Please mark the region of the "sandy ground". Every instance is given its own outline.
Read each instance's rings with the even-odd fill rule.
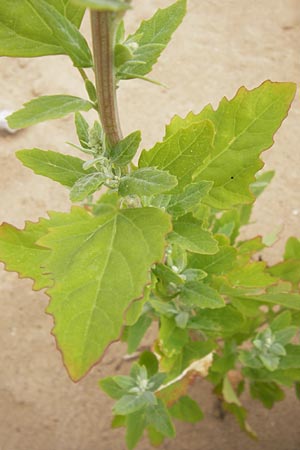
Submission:
[[[162,137],[164,124],[176,113],[185,114],[191,109],[197,112],[209,101],[216,105],[223,95],[232,97],[240,85],[255,87],[266,79],[300,82],[300,0],[189,0],[189,12],[183,24],[152,74],[154,78],[168,85],[168,89],[137,81],[123,83],[118,94],[124,134],[140,128],[143,132],[144,143],[147,147]],[[68,378],[50,332],[53,320],[43,313],[48,300],[44,294],[31,292],[31,281],[18,280],[17,274],[1,271],[0,337],[0,450],[125,450],[122,431],[110,432],[110,402],[97,386],[98,379],[104,375],[113,374],[120,364],[124,348],[115,344],[99,366],[79,384],[73,384]],[[300,404],[291,393],[271,411],[264,410],[259,403],[245,398],[245,403],[249,410],[249,420],[260,436],[259,442],[253,442],[240,432],[233,418],[228,415],[223,422],[216,417],[214,399],[207,384],[201,380],[192,388],[192,395],[198,400],[206,415],[206,420],[195,426],[184,424],[178,426],[178,438],[174,441],[166,442],[162,449],[183,450],[300,450]],[[1,204],[0,219],[22,227],[25,218],[33,220],[45,215],[46,210],[69,210],[68,194],[62,187],[44,178],[35,176],[17,161],[13,153],[14,149],[38,147],[68,152],[65,141],[74,140],[73,119],[69,117],[62,120],[36,126],[12,136],[0,136]],[[266,233],[281,229],[280,240],[277,246],[267,253],[270,260],[277,261],[286,239],[289,235],[299,236],[300,210],[299,188],[300,138],[300,106],[298,95],[289,117],[276,137],[276,144],[264,157],[268,169],[276,169],[277,175],[271,186],[258,203],[254,212],[254,223],[247,233]],[[84,96],[80,78],[65,57],[53,57],[48,59],[14,60],[4,58],[0,59],[0,108],[7,107],[17,108],[25,101],[42,94],[66,93]],[[156,8],[168,5],[170,0],[134,0],[135,9],[126,18],[131,31],[142,18],[150,16]],[[149,450],[149,444],[143,440],[138,449]],[[119,372],[126,372],[128,363],[123,363]],[[88,20],[84,26],[88,29]]]

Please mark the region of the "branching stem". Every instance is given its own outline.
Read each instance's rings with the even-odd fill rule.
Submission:
[[[122,134],[120,126],[116,95],[116,86],[114,70],[114,22],[112,13],[108,12],[102,12],[91,10],[91,22],[93,45],[94,61],[94,65],[96,84],[98,103],[98,110],[103,128],[108,144],[112,146],[119,142],[122,138]]]

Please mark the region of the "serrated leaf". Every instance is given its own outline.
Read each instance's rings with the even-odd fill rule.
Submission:
[[[23,57],[31,57],[66,53],[54,34],[50,32],[49,28],[29,2],[22,0],[10,0],[9,5],[6,1],[0,3],[0,52],[1,56]],[[79,27],[84,13],[84,9],[69,2],[69,0],[47,0],[47,3],[58,11],[62,15],[76,26]]]
[[[37,244],[37,242],[40,238],[48,233],[48,229],[60,226],[61,218],[61,213],[49,212],[49,219],[40,219],[35,223],[27,221],[23,230],[18,229],[11,225],[5,223],[0,226],[0,260],[6,264],[6,270],[18,272],[21,278],[29,278],[34,280],[34,289],[37,290],[47,287],[52,286],[53,280],[51,275],[46,269],[46,262],[51,254],[49,250]],[[78,208],[73,208],[72,213],[72,223],[79,222],[82,220],[82,211]]]
[[[148,167],[149,168],[142,168],[135,171],[126,176],[122,177],[120,182],[118,191],[120,196],[134,195],[145,196],[149,196],[162,193],[163,192],[169,191],[177,185],[177,180],[175,176],[171,175],[166,171]]]
[[[173,193],[181,193],[184,187],[192,182],[192,176],[197,168],[203,163],[212,151],[212,143],[214,136],[214,127],[212,122],[204,120],[197,123],[193,124],[187,128],[181,129],[176,133],[164,141],[156,144],[151,150],[142,152],[139,162],[139,167],[155,167],[162,170],[167,170],[178,179],[178,186],[173,191]]]
[[[71,187],[81,178],[94,172],[94,169],[85,170],[82,168],[84,161],[79,158],[68,155],[61,154],[50,150],[46,151],[35,148],[33,149],[28,149],[17,151],[16,154],[17,158],[23,163],[23,165],[33,170],[35,174],[45,176],[66,186]]]
[[[196,207],[197,207],[202,200],[208,193],[212,186],[211,182],[202,181],[198,183],[192,183],[186,186],[184,190],[181,194],[172,195],[167,206],[167,211],[175,217],[181,216],[192,211]]]
[[[63,226],[63,216],[61,227],[52,231],[38,243],[53,250],[47,268],[52,274],[55,280],[55,286],[47,292],[52,297],[47,311],[55,317],[55,326],[53,331],[63,355],[65,364],[72,378],[78,380],[100,359],[107,346],[114,340],[119,339],[124,313],[130,303],[141,295],[144,287],[149,281],[149,272],[151,264],[162,259],[164,251],[164,237],[170,226],[169,219],[163,212],[154,208],[114,210],[106,215],[94,217],[86,212],[84,223]],[[65,219],[71,221],[73,212],[65,215]]]
[[[214,254],[218,252],[218,243],[213,237],[209,230],[204,230],[201,223],[190,214],[181,217],[173,222],[173,231],[168,237],[169,242],[174,243],[178,245],[185,250],[196,253],[205,254]]]
[[[52,95],[50,96],[42,96],[25,103],[23,108],[15,112],[9,116],[7,118],[8,123],[11,128],[25,128],[44,121],[61,118],[68,114],[78,111],[89,111],[93,106],[90,102],[81,98],[67,95]]]
[[[227,278],[233,286],[256,287],[266,287],[276,283],[278,281],[277,278],[273,277],[266,272],[266,264],[263,262],[251,262],[243,266],[235,268],[234,270],[227,274]]]
[[[255,181],[255,173],[260,170],[263,164],[259,157],[261,152],[269,148],[273,143],[273,136],[286,116],[292,101],[295,95],[296,87],[294,83],[273,83],[267,80],[259,87],[250,91],[243,87],[238,92],[232,100],[223,99],[215,112],[209,104],[199,115],[191,113],[183,120],[176,115],[167,129],[167,138],[182,128],[199,121],[199,119],[208,119],[212,121],[216,130],[213,153],[204,161],[200,161],[194,180],[198,181],[203,180],[213,181],[214,185],[205,200],[208,205],[221,209],[228,209],[235,205],[253,202],[254,198],[248,187]]]
[[[37,290],[44,288],[52,284],[51,276],[44,274],[45,271],[43,267],[50,254],[50,251],[36,244],[38,239],[47,233],[49,224],[48,219],[40,219],[38,223],[26,222],[24,230],[20,230],[11,225],[5,223],[0,226],[0,260],[6,264],[6,270],[11,271],[18,272],[21,278],[30,278],[34,280],[34,289]]]
[[[79,202],[85,199],[87,196],[92,194],[97,191],[107,178],[101,173],[92,173],[78,179],[73,186],[70,192],[70,198],[72,202]]]
[[[120,79],[130,79],[136,76],[141,77],[149,73],[160,55],[170,40],[173,33],[180,24],[186,12],[186,0],[180,0],[165,9],[159,9],[152,18],[142,23],[136,32],[128,37],[124,44],[128,46],[132,49],[132,58],[118,68],[117,77]]]
[[[207,309],[223,308],[225,305],[224,299],[222,297],[216,290],[205,284],[197,281],[187,282],[183,287],[180,294],[180,299],[186,304],[193,307],[202,309],[209,308]]]
[[[127,136],[116,144],[110,151],[110,158],[113,163],[118,166],[124,166],[130,163],[135,155],[137,151],[141,141],[141,131],[135,131]]]
[[[204,415],[197,402],[188,396],[183,396],[175,403],[169,409],[171,416],[179,420],[191,423],[196,423],[204,418]]]

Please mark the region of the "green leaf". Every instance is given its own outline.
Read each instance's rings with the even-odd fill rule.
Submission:
[[[300,369],[300,345],[287,344],[285,348],[287,354],[280,359],[279,369],[284,369],[282,370],[291,369]]]
[[[9,6],[7,2],[1,2],[0,7],[0,56],[23,57],[30,57],[59,54],[64,54],[65,51],[49,28],[49,27],[29,2],[22,0],[10,0]],[[76,26],[79,27],[85,10],[81,7],[73,5],[69,0],[47,0],[47,3],[59,12],[63,16],[70,21]]]
[[[207,333],[207,335],[228,337],[237,333],[242,330],[245,323],[244,317],[234,308],[230,305],[226,305],[225,307],[217,309],[208,309],[202,310],[195,316],[191,319],[188,326],[192,329],[197,329]]]
[[[194,253],[207,254],[214,254],[218,252],[218,242],[215,240],[210,232],[206,230],[203,230],[201,222],[194,218],[191,214],[186,214],[188,215],[182,216],[173,223],[173,231],[168,237],[168,242],[174,243],[178,245],[184,249]]]
[[[181,352],[183,347],[188,341],[188,334],[186,329],[182,329],[177,326],[176,321],[172,318],[168,318],[164,316],[160,316],[160,320],[159,341],[160,349],[166,356],[171,357]]]
[[[292,316],[290,311],[285,311],[276,316],[275,318],[270,325],[272,325],[270,327],[273,332],[273,333],[281,330],[286,328],[290,326],[292,320]]]
[[[236,258],[236,250],[232,247],[228,245],[224,245],[220,247],[218,252],[213,255],[205,255],[193,254],[189,256],[188,265],[189,268],[201,269],[202,270],[209,274],[222,274],[228,272],[232,268]]]
[[[118,68],[117,77],[120,79],[129,79],[137,76],[141,77],[149,73],[160,55],[167,45],[170,40],[173,33],[180,24],[186,12],[186,0],[179,0],[172,5],[164,9],[159,9],[151,19],[144,21],[135,33],[127,38],[124,44],[132,50],[133,55],[131,59]]]
[[[135,131],[117,143],[110,151],[110,158],[113,163],[118,166],[124,166],[130,163],[135,155],[137,151],[141,141],[141,131]]]
[[[232,386],[230,381],[229,380],[228,376],[225,376],[223,382],[222,392],[224,399],[227,403],[233,403],[239,406],[241,406],[241,403],[237,396],[237,395]]]
[[[81,146],[84,148],[89,148],[89,125],[87,121],[85,119],[80,112],[76,112],[75,115],[75,123],[77,135]]]
[[[0,260],[6,264],[6,270],[11,271],[18,272],[21,278],[30,278],[34,280],[34,289],[38,290],[52,285],[51,276],[44,274],[45,270],[43,269],[45,262],[48,258],[50,253],[48,249],[42,247],[36,244],[36,241],[45,234],[47,233],[49,220],[41,219],[37,223],[27,222],[23,231],[5,223],[0,226]]]
[[[34,148],[35,149],[28,149],[17,151],[16,154],[17,158],[23,163],[23,165],[33,170],[35,174],[45,176],[66,186],[71,187],[81,178],[94,172],[94,169],[85,170],[82,168],[84,161],[79,158],[58,153],[50,150],[46,151]]]
[[[300,259],[300,240],[294,237],[290,237],[287,241],[285,251],[284,258],[285,260],[292,259]]]
[[[190,127],[181,129],[176,133],[164,141],[156,144],[151,150],[142,152],[139,162],[139,167],[155,167],[162,170],[167,170],[178,179],[178,187],[172,192],[177,193],[181,193],[185,186],[192,182],[192,177],[195,171],[206,159],[212,151],[212,143],[214,136],[214,127],[211,121],[203,120],[199,120],[198,123],[192,124]]]
[[[127,327],[126,335],[126,339],[128,347],[128,353],[130,354],[135,352],[150,325],[151,325],[152,321],[147,315],[142,315],[135,324],[129,327]]]
[[[279,294],[263,294],[259,296],[252,296],[249,298],[259,301],[263,304],[270,304],[279,305],[292,309],[296,310],[300,310],[300,294],[286,293],[283,293]]]
[[[77,381],[98,361],[109,344],[120,336],[124,312],[132,301],[141,296],[144,287],[149,281],[150,265],[162,259],[164,251],[164,237],[170,226],[169,219],[163,212],[154,208],[133,209],[113,211],[105,215],[94,217],[86,212],[84,221],[79,224],[63,226],[63,220],[71,221],[72,213],[62,216],[62,226],[52,231],[38,243],[52,250],[47,268],[53,275],[56,281],[54,287],[47,292],[52,297],[47,311],[55,317],[55,326],[53,331],[63,355],[65,364],[72,378]]]
[[[149,390],[154,391],[160,386],[164,379],[166,375],[164,374],[159,374],[160,378],[158,386],[156,382],[157,381],[153,377],[158,372],[159,368],[158,360],[154,353],[148,350],[146,350],[141,354],[139,358],[138,363],[140,366],[144,366],[146,368],[148,376],[152,378],[152,379],[149,380],[148,387]],[[151,382],[151,386],[150,388],[150,384]]]
[[[126,443],[129,450],[133,450],[136,445],[141,438],[144,432],[146,425],[146,414],[145,409],[137,412],[130,414],[126,417]]]
[[[201,410],[198,404],[188,396],[183,396],[172,406],[169,409],[171,416],[179,420],[186,422],[192,423],[196,423],[204,418],[203,412]]]
[[[266,263],[262,262],[251,262],[241,267],[237,267],[227,275],[228,279],[233,286],[256,287],[266,287],[276,283],[278,280],[270,275],[266,271]]]
[[[149,196],[162,193],[162,192],[169,191],[177,185],[177,180],[175,176],[169,174],[168,172],[148,167],[150,168],[142,168],[137,170],[126,176],[122,177],[119,186],[119,195],[124,196],[130,195]]]
[[[101,173],[92,173],[78,179],[73,186],[70,192],[70,198],[72,202],[79,202],[85,199],[87,196],[92,194],[97,191],[106,179],[105,175]]]
[[[97,9],[95,10],[106,11],[122,11],[128,9],[129,7],[128,3],[126,3],[122,0],[70,0],[74,3],[82,6],[86,8]]]
[[[245,408],[234,403],[229,403],[225,402],[224,401],[223,406],[225,410],[231,412],[235,417],[241,429],[242,430],[246,432],[252,439],[257,439],[257,435],[253,429],[251,428],[246,419],[247,419],[247,411]]]
[[[276,383],[272,382],[251,382],[250,385],[250,392],[252,397],[261,401],[266,408],[270,409],[274,406],[275,402],[281,401],[285,398],[285,394],[279,387]]]
[[[11,128],[24,128],[45,121],[61,118],[68,114],[78,111],[89,111],[94,106],[88,101],[77,97],[66,95],[52,95],[50,96],[42,96],[25,103],[23,108],[13,113],[7,119],[8,123]]]
[[[262,168],[263,164],[259,157],[261,152],[269,148],[273,143],[273,136],[286,116],[292,101],[295,95],[296,87],[294,83],[273,83],[267,80],[259,87],[250,91],[243,87],[238,92],[232,100],[223,99],[215,112],[210,104],[198,115],[191,113],[183,120],[176,115],[167,129],[167,138],[179,130],[203,119],[208,119],[212,121],[216,130],[216,136],[214,142],[214,149],[206,160],[199,161],[198,169],[194,177],[194,181],[206,180],[215,182],[213,187],[205,199],[206,203],[218,209],[228,209],[235,205],[253,202],[254,198],[248,187],[255,181],[255,173]]]
[[[157,404],[152,406],[148,407],[146,413],[147,423],[156,429],[160,433],[164,436],[169,437],[175,437],[175,430],[166,407],[161,399],[158,399]]]
[[[42,22],[48,27],[48,33],[54,35],[57,43],[63,49],[63,53],[67,54],[71,59],[76,67],[93,67],[93,61],[91,53],[86,40],[76,27],[68,20],[55,8],[45,0],[25,0],[39,17]]]
[[[133,395],[129,394],[122,397],[116,402],[113,408],[114,414],[121,415],[127,415],[141,410],[150,403],[154,405],[157,401],[155,395],[151,392],[147,391],[137,395]]]
[[[104,392],[112,398],[117,400],[121,398],[126,394],[126,390],[119,385],[115,380],[114,377],[107,377],[105,378],[104,378],[99,381],[99,385]]]
[[[186,186],[181,194],[172,195],[167,206],[167,211],[175,217],[181,216],[187,213],[192,212],[195,207],[197,207],[202,200],[208,193],[212,186],[212,182],[203,181],[196,183],[192,183]]]
[[[284,261],[281,262],[269,268],[269,273],[274,276],[276,276],[284,280],[292,283],[294,288],[298,290],[298,288],[300,281],[300,241],[297,239],[292,237],[287,240],[284,257]]]
[[[201,282],[194,281],[192,282],[187,282],[183,287],[180,294],[180,299],[186,304],[190,306],[203,309],[206,308],[212,309],[219,308],[223,308],[225,305],[224,299],[222,298],[216,290]]]

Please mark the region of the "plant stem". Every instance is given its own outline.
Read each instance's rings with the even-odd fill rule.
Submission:
[[[112,13],[106,11],[102,12],[91,10],[91,22],[93,45],[95,75],[98,103],[98,110],[103,129],[109,146],[114,146],[122,139],[122,135],[119,118],[116,95],[116,84],[114,70],[114,18]]]

